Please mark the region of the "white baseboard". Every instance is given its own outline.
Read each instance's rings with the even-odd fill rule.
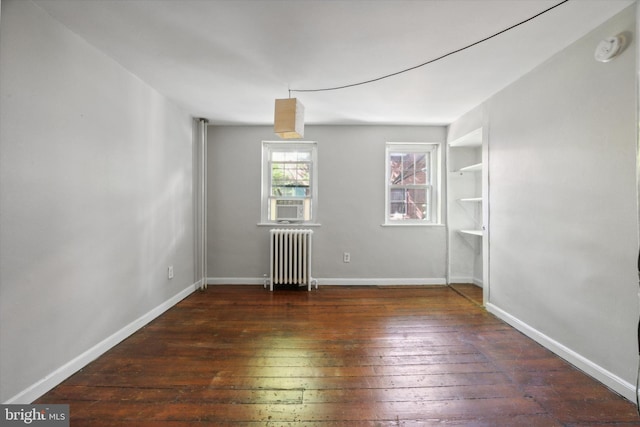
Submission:
[[[267,277],[262,277],[258,278],[254,277],[207,277],[207,285],[263,285]]]
[[[474,283],[474,281],[473,277],[469,276],[451,276],[453,277],[449,277],[448,283],[451,284],[467,284]]]
[[[454,276],[449,278],[448,283],[451,284],[474,284],[480,287],[483,287],[483,283],[482,279],[474,278],[476,277],[466,276]]]
[[[446,285],[446,278],[317,278],[319,285],[344,286],[413,286],[436,285]]]
[[[102,341],[65,364],[48,375],[8,400],[3,404],[29,404],[47,392],[115,346],[172,307],[195,291],[199,286],[199,282],[189,286],[171,298],[151,310]]]
[[[485,307],[488,311],[504,321],[527,336],[532,339],[592,377],[631,401],[635,403],[635,386],[569,348],[558,342],[491,303],[487,303]]]
[[[318,278],[314,277],[318,282],[319,286],[325,285],[336,286],[398,286],[403,285],[412,286],[435,285],[446,285],[446,278]],[[221,277],[209,277],[206,284],[213,285],[262,285],[266,277],[259,278],[243,277],[239,278]]]

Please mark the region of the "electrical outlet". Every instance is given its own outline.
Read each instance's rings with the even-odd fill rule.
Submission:
[[[348,252],[344,252],[343,255],[343,262],[346,263],[350,263],[350,253]]]
[[[174,273],[173,266],[169,266],[168,269],[168,279],[173,279],[174,275]]]

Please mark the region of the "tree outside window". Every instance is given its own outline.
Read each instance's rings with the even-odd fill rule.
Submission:
[[[313,142],[278,142],[264,141],[262,149],[262,192],[261,223],[268,223],[313,222],[315,213],[317,201],[316,165],[317,161],[317,144]]]

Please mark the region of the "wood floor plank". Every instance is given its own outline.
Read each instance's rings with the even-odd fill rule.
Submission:
[[[69,403],[72,426],[190,427],[208,425],[223,426],[442,426],[543,426],[640,425],[634,405],[584,374],[482,309],[482,290],[473,285],[423,287],[322,287],[311,292],[292,290],[269,292],[258,286],[214,286],[203,292],[196,292],[36,401],[36,403]]]

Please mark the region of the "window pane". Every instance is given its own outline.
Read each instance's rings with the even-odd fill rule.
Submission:
[[[273,151],[271,154],[271,160],[278,162],[311,162],[311,151]]]
[[[420,154],[416,153],[414,156],[414,184],[430,184],[429,179],[428,166],[429,158],[429,154],[424,153]]]
[[[390,153],[389,157],[390,165],[389,184],[399,184],[402,180],[402,154],[398,153]]]
[[[407,189],[406,194],[406,199],[407,207],[406,218],[411,219],[418,219],[422,220],[428,218],[427,189]]]
[[[429,188],[395,188],[390,190],[390,202],[389,211],[390,219],[395,220],[410,219],[425,220],[429,220]]]
[[[389,159],[390,163],[390,184],[397,185],[430,184],[430,174],[428,167],[430,160],[430,153],[390,153]]]
[[[404,189],[391,189],[390,192],[390,206],[389,213],[391,219],[404,219],[406,211],[405,197],[406,198]]]
[[[282,197],[305,197],[310,195],[310,163],[281,163],[273,162],[271,168],[271,178],[272,188],[271,195]]]

